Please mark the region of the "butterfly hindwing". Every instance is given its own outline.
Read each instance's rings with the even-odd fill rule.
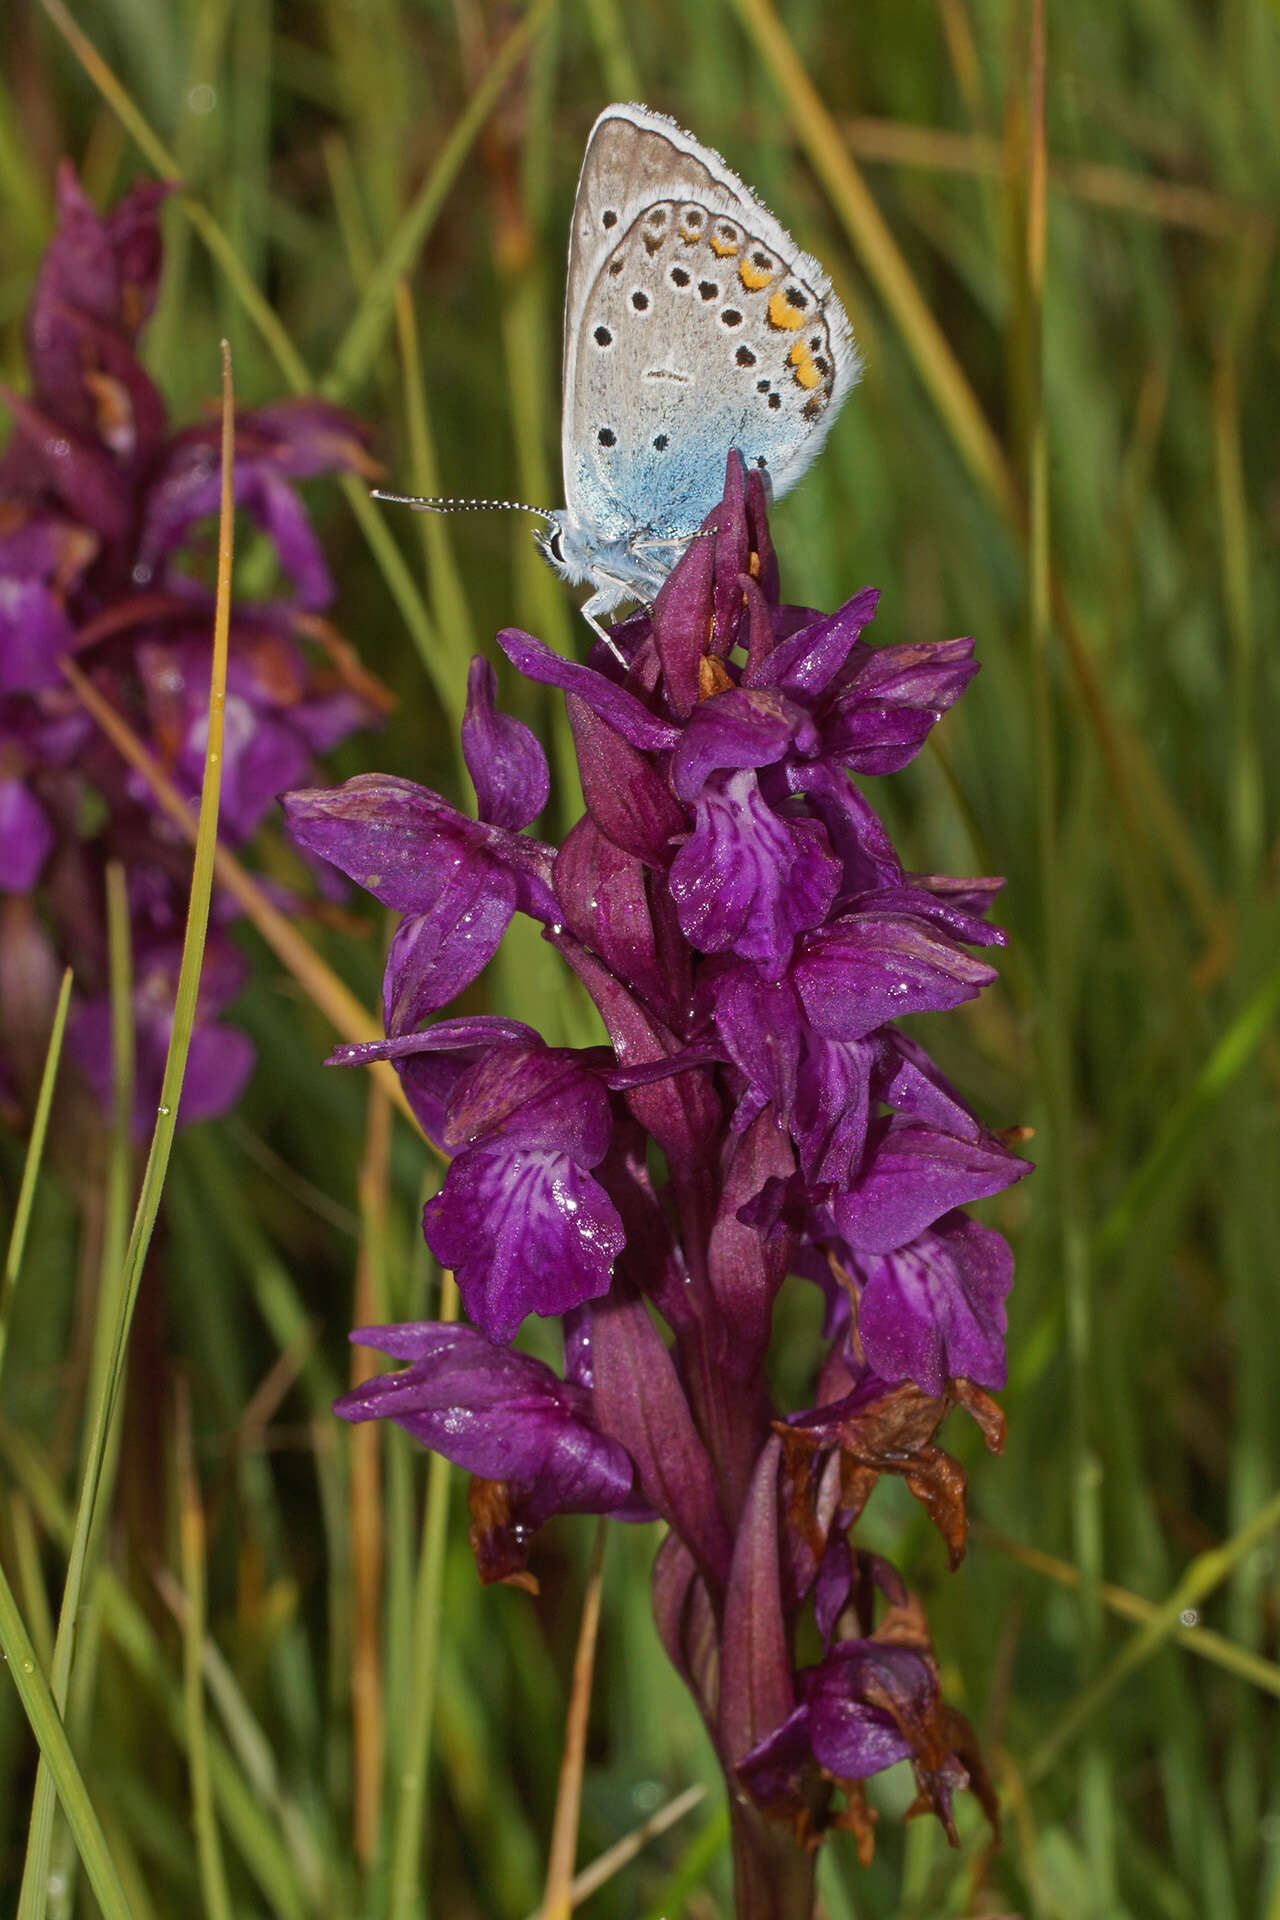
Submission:
[[[576,557],[577,574],[607,588],[593,604],[614,596],[619,585],[668,569],[721,494],[726,459],[732,448],[767,472],[775,496],[787,491],[812,460],[859,369],[843,309],[823,272],[719,157],[667,118],[636,105],[606,108],[589,136],[573,211],[566,296],[562,444],[566,493],[565,548]]]

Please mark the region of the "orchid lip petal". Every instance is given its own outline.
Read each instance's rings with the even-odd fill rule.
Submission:
[[[625,1243],[621,1220],[609,1196],[568,1153],[488,1148],[467,1150],[452,1161],[441,1191],[426,1207],[424,1223],[427,1240],[439,1262],[454,1271],[468,1317],[494,1340],[510,1339],[530,1312],[552,1317],[608,1291],[614,1261]]]
[[[421,1324],[357,1329],[351,1340],[409,1363],[402,1372],[377,1376],[340,1398],[334,1409],[347,1420],[389,1418],[465,1470],[512,1486],[515,1517],[530,1532],[557,1512],[617,1512],[631,1497],[633,1468],[623,1446],[599,1429],[588,1388],[557,1376],[544,1362],[488,1339],[482,1331],[460,1324]]]

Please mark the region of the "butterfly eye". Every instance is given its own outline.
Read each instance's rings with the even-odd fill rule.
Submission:
[[[564,563],[564,557],[561,528],[556,526],[546,543],[547,550],[553,560],[560,564]]]

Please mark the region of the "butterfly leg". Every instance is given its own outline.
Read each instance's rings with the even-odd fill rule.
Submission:
[[[601,582],[600,590],[592,594],[579,610],[591,629],[625,669],[629,664],[618,648],[607,629],[602,626],[597,616],[612,611],[622,598],[635,598],[635,589],[618,577],[597,572],[593,577],[597,582]]]
[[[719,529],[712,527],[698,530],[691,534],[684,534],[671,537],[653,537],[635,541],[631,550],[636,556],[657,552],[671,552],[677,559],[697,539],[713,537]]]

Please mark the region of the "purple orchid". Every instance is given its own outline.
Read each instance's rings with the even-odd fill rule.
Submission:
[[[480,1479],[475,1540],[482,1577],[524,1578],[530,1531],[553,1512],[654,1513],[669,1527],[654,1569],[659,1634],[697,1701],[730,1780],[739,1914],[795,1920],[813,1910],[812,1842],[835,1823],[872,1842],[863,1781],[904,1759],[953,1840],[952,1793],[967,1784],[995,1811],[970,1731],[942,1701],[923,1615],[888,1564],[850,1546],[849,1533],[881,1475],[900,1476],[937,1522],[954,1564],[965,1546],[964,1472],[934,1439],[948,1410],[963,1404],[998,1448],[1003,1428],[985,1389],[1002,1385],[1011,1255],[1003,1238],[962,1211],[1023,1177],[1029,1164],[984,1125],[895,1019],[960,1006],[996,977],[979,950],[1004,944],[986,917],[999,883],[907,874],[853,774],[876,777],[903,767],[976,671],[971,641],[873,648],[864,637],[879,596],[866,590],[829,618],[781,603],[761,480],[731,459],[722,504],[655,600],[582,663],[563,660],[526,633],[503,631],[498,644],[519,671],[566,694],[588,810],[557,850],[528,833],[547,795],[545,759],[526,730],[496,714],[492,669],[475,664],[463,739],[480,818],[405,780],[373,775],[285,798],[294,837],[406,915],[387,961],[385,1042],[339,1049],[337,1062],[391,1059],[424,1130],[453,1160],[423,1224],[435,1256],[456,1270],[473,1329],[379,1328],[353,1337],[413,1363],[338,1402],[348,1419],[387,1414]],[[581,1052],[550,1048],[520,1022],[486,1016],[426,1022],[483,971],[515,911],[534,917],[594,1000],[611,1044]],[[788,1413],[774,1405],[765,1375],[774,1304],[789,1274],[820,1284],[829,1304],[810,1408]],[[529,1313],[564,1321],[564,1379],[506,1345]],[[814,1666],[796,1664],[797,1630],[811,1607],[826,1651]]]
[[[138,336],[155,303],[162,257],[158,213],[167,188],[139,185],[105,218],[94,212],[67,162],[58,179],[59,224],[37,276],[26,328],[31,393],[3,395],[14,429],[0,462],[0,893],[37,896],[59,956],[73,965],[80,997],[71,1046],[94,1093],[107,1102],[111,1083],[102,870],[111,857],[125,862],[133,911],[140,1128],[150,1125],[172,1015],[176,937],[181,931],[189,863],[143,785],[122,763],[72,696],[58,662],[69,655],[141,736],[186,798],[198,798],[207,736],[212,591],[201,579],[219,489],[217,425],[171,431],[163,399],[137,358]],[[272,542],[293,597],[232,605],[220,837],[234,845],[250,839],[280,790],[307,777],[317,755],[377,716],[386,701],[320,617],[334,586],[294,482],[336,468],[371,471],[357,423],[332,405],[310,400],[282,403],[237,416],[235,498]],[[223,1112],[238,1098],[253,1064],[247,1036],[210,1022],[239,986],[240,968],[224,930],[212,933],[181,1111],[184,1120]],[[0,1035],[1,1073],[20,1112],[28,1073],[21,1037],[8,1022]]]
[[[425,1324],[363,1330],[353,1338],[410,1364],[399,1373],[374,1377],[343,1400],[348,1419],[390,1418],[427,1446],[446,1451],[484,1485],[472,1492],[473,1546],[486,1579],[508,1579],[523,1573],[529,1536],[553,1514],[563,1511],[608,1513],[620,1518],[651,1518],[633,1501],[633,1465],[625,1449],[601,1430],[593,1410],[590,1379],[575,1378],[571,1343],[567,1378],[561,1379],[545,1363],[491,1341],[471,1327]]]

